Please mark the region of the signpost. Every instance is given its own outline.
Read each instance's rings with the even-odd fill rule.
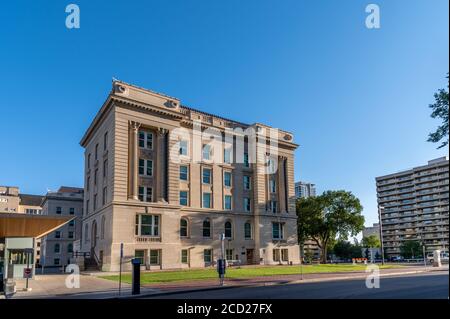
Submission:
[[[123,251],[123,243],[121,243],[120,246],[120,256],[119,273],[119,297],[121,293],[121,281],[122,267]]]
[[[25,268],[24,269],[23,277],[26,278],[26,285],[25,290],[30,292],[31,288],[29,288],[29,278],[32,278],[32,268],[30,268],[30,260],[33,253],[33,249],[25,249],[26,256],[27,262],[27,267]]]

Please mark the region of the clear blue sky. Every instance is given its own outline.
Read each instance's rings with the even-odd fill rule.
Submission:
[[[0,13],[0,60],[1,126],[0,184],[20,186],[22,192],[44,194],[48,188],[54,190],[61,185],[83,186],[83,149],[77,144],[109,91],[113,77],[180,98],[184,104],[244,122],[261,122],[293,132],[300,146],[296,153],[296,178],[317,183],[319,192],[328,189],[345,189],[354,192],[362,201],[367,224],[377,221],[374,177],[421,164],[448,153],[448,148],[436,150],[436,145],[426,142],[427,134],[439,124],[429,117],[428,103],[433,102],[433,92],[446,86],[449,52],[448,0],[418,1],[298,1],[229,0],[225,1],[98,1],[51,1],[10,1],[3,3]],[[381,29],[371,30],[365,28],[365,6],[371,2],[379,4],[381,11]],[[65,26],[65,5],[77,3],[81,10],[81,29],[69,31]]]

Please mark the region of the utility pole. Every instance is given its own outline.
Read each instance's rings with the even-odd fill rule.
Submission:
[[[381,250],[382,264],[383,266],[385,262],[384,259],[384,253],[383,236],[382,225],[381,210],[385,208],[383,206],[379,206],[378,212],[379,214],[379,224],[380,236]]]
[[[122,267],[123,251],[123,243],[121,243],[120,246],[120,253],[119,276],[119,297],[121,294],[121,283]]]

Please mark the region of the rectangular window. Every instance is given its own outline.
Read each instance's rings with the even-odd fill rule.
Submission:
[[[281,249],[281,260],[284,261],[289,261],[288,249]]]
[[[249,164],[249,157],[248,153],[244,153],[244,159],[243,157],[244,162],[244,166],[247,167],[251,166]]]
[[[277,211],[277,201],[273,200],[271,201],[270,202],[270,210],[272,213],[276,213]]]
[[[226,249],[226,260],[233,260],[233,249]]]
[[[151,202],[153,201],[152,192],[152,188],[150,187],[143,186],[139,186],[138,191],[138,197],[140,201],[147,202]]]
[[[60,237],[61,239],[61,232],[59,231],[55,231],[55,238],[59,239]]]
[[[69,213],[70,215],[74,215],[75,213],[75,209],[73,208],[69,208]]]
[[[91,154],[89,153],[87,157],[87,168],[90,169],[91,163]]]
[[[210,160],[211,152],[211,146],[207,144],[204,144],[202,150],[202,159],[205,160]]]
[[[98,144],[96,144],[95,147],[95,160],[98,160]]]
[[[160,263],[160,250],[150,250],[150,264],[153,265],[159,265]]]
[[[159,236],[159,215],[139,214],[137,215],[136,216],[136,233],[134,233],[138,236]]]
[[[186,191],[180,191],[180,197],[179,201],[180,205],[184,206],[188,206],[188,192]]]
[[[103,164],[103,177],[105,178],[107,177],[108,167],[108,160],[106,159]]]
[[[179,175],[180,180],[187,181],[188,181],[188,167],[186,166],[180,166],[180,177]]]
[[[73,239],[74,237],[74,232],[73,231],[69,231],[68,233],[68,237],[69,239]]]
[[[180,143],[179,154],[185,156],[189,155],[188,154],[188,141],[186,140],[181,140]]]
[[[202,173],[202,182],[205,184],[211,184],[211,169],[207,168],[203,168]]]
[[[244,211],[246,212],[250,212],[251,210],[251,203],[250,198],[246,197],[244,197]]]
[[[107,200],[107,189],[106,185],[103,189],[102,198],[102,205],[104,206],[106,204]]]
[[[105,132],[104,137],[104,149],[106,152],[108,145],[108,132]]]
[[[98,169],[95,169],[94,174],[94,185],[97,185]]]
[[[62,215],[62,208],[60,207],[56,207],[56,214],[60,215],[61,213]]]
[[[135,250],[135,258],[139,259],[140,262],[142,266],[143,265],[145,264],[145,250]]]
[[[273,249],[273,261],[275,261],[279,262],[280,260],[280,250],[278,249]]]
[[[152,176],[153,170],[153,162],[154,161],[150,160],[139,159],[139,175],[150,176]]]
[[[59,258],[55,258],[54,261],[54,265],[60,265],[60,259]]]
[[[224,151],[224,163],[230,164],[231,162],[232,149],[230,146],[229,148],[225,148]]]
[[[153,149],[153,135],[151,132],[139,131],[139,146],[140,148],[151,149],[149,150]]]
[[[224,186],[227,187],[231,187],[231,180],[232,176],[231,172],[224,172]]]
[[[59,243],[55,243],[57,244],[54,244],[54,253],[60,253],[60,248],[61,248]]]
[[[74,227],[75,225],[75,220],[71,220],[68,225],[71,227]]]
[[[270,179],[269,182],[269,189],[271,193],[275,193],[276,191],[276,183],[275,179]]]
[[[203,195],[203,208],[211,208],[211,193],[204,192]]]
[[[94,201],[93,204],[93,210],[95,211],[97,208],[97,194],[94,194],[93,201]]]
[[[188,250],[187,249],[183,249],[182,251],[181,249],[181,263],[186,264],[188,264],[189,256]]]
[[[205,249],[204,252],[204,262],[207,263],[211,263],[212,261],[212,249]]]
[[[250,190],[251,188],[251,180],[250,176],[243,175],[245,176],[243,176],[244,190]]]
[[[283,223],[275,222],[273,223],[272,224],[272,238],[275,239],[283,239],[284,237],[284,227]]]
[[[87,177],[87,179],[86,186],[88,192],[90,189],[90,177]]]
[[[230,195],[225,195],[224,198],[224,209],[227,210],[231,210],[232,208],[232,196]]]

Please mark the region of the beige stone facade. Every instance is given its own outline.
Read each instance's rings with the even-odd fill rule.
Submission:
[[[123,243],[123,269],[130,269],[130,258],[139,257],[147,269],[173,269],[211,266],[221,255],[220,234],[225,234],[225,254],[228,261],[244,264],[299,264],[299,249],[297,241],[294,182],[294,151],[296,147],[292,134],[257,123],[248,125],[183,106],[178,99],[114,80],[112,90],[79,144],[85,148],[85,190],[81,250],[96,256],[103,270],[116,272],[119,268],[121,243]]]

